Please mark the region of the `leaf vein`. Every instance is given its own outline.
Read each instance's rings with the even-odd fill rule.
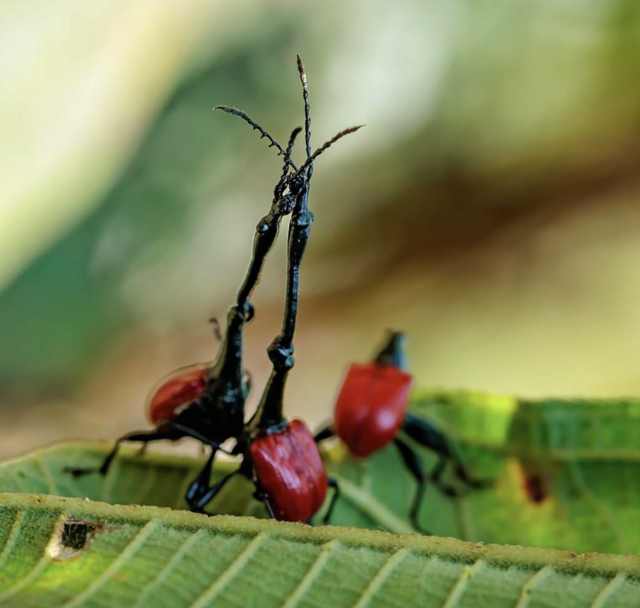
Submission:
[[[16,516],[12,524],[4,547],[0,556],[0,572],[2,567],[10,554],[17,541],[19,535],[19,531],[24,517],[24,511],[19,511]]]
[[[452,589],[450,593],[442,607],[443,608],[453,608],[457,603],[464,593],[469,582],[478,571],[483,568],[485,564],[484,560],[480,559],[472,566],[464,566],[459,579]]]
[[[415,533],[415,529],[411,525],[401,518],[397,516],[376,499],[361,488],[339,476],[338,480],[340,487],[342,500],[348,499],[354,507],[378,523],[385,530],[397,534],[410,534]]]
[[[533,575],[522,588],[522,591],[514,608],[525,608],[529,602],[533,589],[548,576],[554,572],[552,566],[547,565]]]
[[[49,470],[41,454],[37,454],[37,455],[34,459],[35,461],[42,471],[42,475],[51,494],[55,495],[58,494],[57,487],[55,483],[54,479]]]
[[[390,557],[383,565],[370,582],[362,594],[359,600],[353,608],[365,608],[376,595],[384,583],[388,578],[396,567],[409,555],[408,549],[401,549]]]
[[[201,537],[206,535],[205,529],[201,529],[188,537],[177,550],[172,557],[167,563],[165,567],[161,569],[153,580],[140,590],[140,594],[137,601],[134,605],[134,608],[144,605],[144,600],[163,582],[165,578],[178,564],[184,556]]]
[[[339,541],[333,540],[322,546],[318,556],[310,568],[292,593],[282,606],[281,608],[294,608],[305,595],[313,583],[317,580],[321,573],[333,550],[338,548],[340,545]]]
[[[192,603],[191,608],[203,608],[208,605],[215,597],[242,568],[255,553],[264,542],[267,537],[265,533],[259,533],[245,548],[223,571],[203,593]]]
[[[69,608],[80,605],[99,590],[101,586],[107,582],[118,570],[140,547],[160,524],[159,520],[151,520],[141,528],[134,538],[129,543],[105,571],[90,585],[82,592],[63,605],[61,608]]]
[[[48,549],[52,542],[54,542],[57,538],[59,528],[63,525],[67,518],[67,514],[62,514],[55,525],[48,541],[44,547],[43,555],[38,561],[28,574],[7,589],[4,593],[0,594],[0,603],[17,593],[38,576],[51,561],[52,559]]]
[[[628,578],[627,574],[619,573],[605,585],[595,598],[590,608],[603,608],[607,602],[611,597],[622,585]]]
[[[620,548],[620,552],[626,554],[631,552],[627,543],[623,535],[614,518],[609,511],[593,493],[587,486],[583,479],[576,462],[571,462],[569,466],[570,470],[570,474],[585,500],[590,503],[599,514],[612,533],[614,537],[618,542]]]
[[[133,500],[134,504],[144,504],[143,500],[147,495],[150,487],[152,487],[153,483],[156,479],[157,475],[157,468],[153,467],[146,467],[146,473],[145,477],[143,481],[139,486],[139,490],[136,494],[134,501]]]

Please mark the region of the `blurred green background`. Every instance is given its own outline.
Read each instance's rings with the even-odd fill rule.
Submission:
[[[174,0],[8,0],[0,10],[0,457],[66,438],[111,438],[126,430],[146,427],[143,404],[150,385],[175,367],[212,358],[217,348],[206,320],[213,314],[223,319],[247,264],[255,224],[268,208],[281,161],[241,120],[211,110],[218,103],[243,108],[281,142],[304,119],[294,54],[303,56],[309,77],[314,148],[345,126],[366,123],[367,128],[339,143],[316,164],[310,205],[316,217],[303,268],[296,368],[290,379],[287,408],[316,424],[330,415],[334,391],[345,363],[368,358],[387,327],[409,332],[412,368],[422,386],[469,388],[526,395],[609,396],[640,395],[640,287],[636,272],[640,258],[640,5],[632,0],[586,3],[575,0],[521,0],[513,3],[460,0],[356,0],[323,2]],[[259,392],[269,371],[265,348],[278,330],[282,304],[284,249],[279,243],[256,296],[257,318],[247,331],[247,363]]]

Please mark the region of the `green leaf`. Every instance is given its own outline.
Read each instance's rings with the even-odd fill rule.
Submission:
[[[186,512],[182,496],[201,465],[201,460],[151,453],[139,458],[135,450],[123,450],[106,480],[96,474],[77,479],[63,473],[64,466],[90,466],[100,463],[111,444],[84,443],[61,445],[2,464],[0,471],[0,531],[0,605],[7,606],[403,606],[616,607],[635,606],[640,595],[640,560],[637,556],[577,554],[576,550],[638,551],[637,451],[633,451],[635,403],[526,401],[469,393],[430,393],[421,395],[412,409],[452,434],[468,468],[478,477],[495,478],[495,486],[454,501],[429,488],[420,518],[436,534],[493,542],[562,546],[572,551],[475,544],[449,538],[390,534],[344,527],[313,527],[225,515],[209,517]],[[350,459],[340,446],[327,450],[328,470],[340,480],[342,492],[332,523],[410,533],[406,513],[416,487],[392,446],[365,461]],[[211,505],[218,512],[264,517],[264,510],[252,497],[252,484],[237,477]],[[546,498],[537,504],[524,492],[524,472],[541,472]],[[216,466],[216,478],[236,468],[238,464],[224,460]],[[429,465],[436,460],[424,449],[420,455]]]
[[[640,560],[634,556],[581,555],[553,550],[464,543],[458,540],[433,537],[401,536],[355,529],[307,526],[228,516],[209,517],[156,507],[113,506],[84,500],[20,494],[4,494],[0,496],[0,534],[4,548],[0,554],[0,602],[4,606],[162,606],[198,608],[208,606],[350,606],[434,606],[551,607],[636,606],[640,587]],[[85,530],[72,536],[68,529]]]
[[[414,412],[431,421],[453,438],[469,470],[478,478],[496,480],[492,489],[471,492],[461,500],[449,500],[434,488],[429,488],[420,515],[420,523],[433,533],[467,540],[599,552],[640,553],[640,416],[640,402],[626,401],[547,400],[525,401],[510,397],[467,392],[434,392],[421,394],[411,406]],[[329,469],[340,481],[344,496],[336,508],[335,523],[368,528],[380,527],[396,533],[408,532],[407,515],[416,486],[406,471],[396,450],[392,446],[365,460],[356,460],[334,455]],[[534,501],[525,489],[527,479],[535,480],[544,497],[540,502]],[[436,464],[435,455],[415,445],[428,469]],[[450,475],[446,481],[456,483]]]

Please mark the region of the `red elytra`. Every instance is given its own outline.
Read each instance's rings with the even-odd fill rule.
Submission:
[[[148,417],[152,424],[157,425],[174,420],[178,413],[178,408],[191,402],[200,397],[207,385],[207,376],[206,372],[210,363],[200,363],[180,368],[165,376],[151,392],[147,407]]]
[[[412,376],[393,365],[384,365],[373,362],[350,364],[336,400],[334,424],[334,431],[354,456],[366,457],[383,447],[394,439],[403,423],[412,384]]]
[[[259,483],[266,493],[268,502],[277,520],[293,522],[306,522],[317,513],[325,501],[328,485],[327,474],[317,446],[306,424],[298,419],[293,419],[281,430],[260,435],[252,443],[251,452],[255,473]]]

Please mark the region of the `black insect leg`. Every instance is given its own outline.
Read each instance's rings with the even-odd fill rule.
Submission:
[[[425,535],[431,535],[431,533],[422,527],[418,521],[420,509],[425,493],[427,487],[427,483],[422,464],[414,450],[408,444],[396,437],[394,442],[405,464],[417,483],[416,491],[409,513],[410,520],[415,529]]]
[[[228,474],[219,481],[213,486],[208,489],[205,493],[201,494],[200,498],[196,501],[194,500],[192,505],[185,495],[185,499],[189,504],[192,511],[202,513],[204,512],[204,507],[212,500],[213,500],[231,478],[238,474],[241,471],[237,470]]]
[[[188,426],[173,422],[169,422],[164,425],[168,428],[173,430],[180,437],[189,437],[198,441],[202,444],[211,447],[214,452],[218,450],[230,455],[234,455],[232,453],[222,448],[220,444],[217,442],[204,436],[197,431]]]
[[[475,479],[467,470],[459,456],[444,434],[429,422],[411,413],[407,413],[401,430],[419,444],[434,451],[441,457],[430,475],[430,479],[445,495],[453,497],[459,496],[464,493],[441,482],[441,477],[448,462],[452,463],[454,473],[459,480],[468,487],[474,489],[486,488],[492,485],[492,481]]]
[[[317,432],[314,437],[315,443],[319,443],[332,437],[335,436],[331,423],[329,423]]]
[[[443,473],[446,468],[448,461],[445,457],[441,457],[432,470],[429,477],[432,483],[444,494],[452,498],[456,498],[462,496],[464,492],[442,482],[441,479]]]
[[[185,496],[185,500],[192,511],[200,512],[202,509],[200,505],[202,498],[211,490],[210,481],[213,465],[217,451],[213,448],[208,459],[200,472],[189,487]]]
[[[262,490],[256,489],[253,495],[255,499],[263,503],[266,509],[268,514],[271,519],[277,519],[269,502],[268,494]]]
[[[65,467],[64,471],[76,477],[83,476],[89,474],[99,473],[105,477],[113,461],[119,450],[120,446],[123,442],[144,442],[145,446],[148,442],[170,439],[175,439],[179,438],[173,430],[167,430],[146,432],[140,431],[128,433],[117,440],[112,450],[107,456],[100,467],[75,468],[71,467]]]
[[[323,519],[323,524],[328,524],[333,513],[335,506],[340,495],[340,490],[339,485],[336,479],[332,478],[328,478],[328,486],[334,490],[328,510]]]
[[[260,484],[257,480],[256,482],[255,489],[253,496],[256,500],[263,503],[266,509],[268,514],[271,519],[276,519],[275,514],[269,502],[269,498],[268,494]]]
[[[456,477],[462,481],[467,487],[474,489],[485,489],[494,486],[495,481],[490,479],[478,479],[471,477],[468,471],[457,458],[454,462],[454,470]]]

